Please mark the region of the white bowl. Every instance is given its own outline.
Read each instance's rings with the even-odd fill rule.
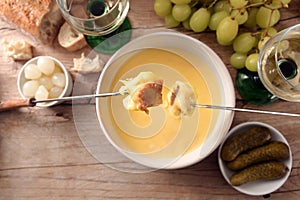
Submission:
[[[112,56],[104,68],[100,76],[97,89],[98,93],[108,92],[112,90],[112,80],[116,73],[120,70],[123,63],[136,53],[149,48],[163,49],[180,55],[193,64],[195,68],[201,72],[205,79],[210,90],[213,104],[228,106],[235,106],[235,94],[232,80],[228,72],[226,67],[220,58],[207,46],[198,40],[183,34],[175,32],[157,32],[142,36],[133,40],[123,47]],[[159,157],[159,153],[154,155],[150,155],[126,150],[126,145],[116,132],[110,116],[110,111],[108,108],[110,103],[110,99],[98,98],[96,102],[97,115],[103,132],[112,145],[120,152],[127,157],[135,162],[151,168],[164,169],[175,169],[185,167],[196,163],[202,160],[212,153],[220,144],[226,135],[231,125],[234,114],[232,111],[226,111],[214,110],[207,137],[204,143],[194,150],[171,158],[165,158]],[[207,67],[200,67],[194,65],[200,60],[205,63]]]
[[[218,161],[220,169],[226,181],[230,184],[230,178],[233,174],[235,172],[227,168],[226,163],[222,160],[221,155],[221,150],[226,140],[251,128],[258,126],[262,126],[267,128],[271,131],[272,141],[280,141],[288,145],[290,153],[289,158],[282,162],[289,168],[289,172],[283,177],[279,179],[269,180],[261,180],[250,182],[240,186],[231,186],[238,191],[249,195],[258,196],[263,195],[267,195],[273,192],[281,187],[285,183],[288,178],[292,168],[292,155],[289,144],[282,134],[278,130],[271,126],[267,124],[259,122],[246,122],[236,126],[232,129],[231,129],[226,138],[220,146],[218,153]]]
[[[62,92],[61,93],[57,98],[68,96],[71,94],[73,83],[72,79],[69,73],[66,68],[60,61],[53,57],[49,56],[39,56],[35,57],[26,62],[22,67],[19,73],[17,83],[19,94],[20,94],[22,98],[29,98],[25,96],[23,92],[23,86],[26,81],[28,81],[29,80],[25,78],[25,69],[28,65],[33,63],[36,64],[38,59],[43,57],[48,58],[54,61],[56,66],[59,67],[64,74],[65,78],[65,85]],[[61,103],[61,101],[52,101],[54,102],[42,103],[37,103],[36,106],[41,107],[48,107]]]

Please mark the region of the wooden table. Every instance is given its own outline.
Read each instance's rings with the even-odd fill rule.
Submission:
[[[263,197],[251,197],[238,192],[228,185],[222,176],[218,166],[216,151],[200,163],[183,169],[175,170],[160,170],[149,173],[138,174],[121,172],[108,167],[92,157],[83,145],[76,131],[72,113],[72,106],[69,102],[50,108],[25,108],[0,113],[0,199],[6,200],[19,199],[89,199],[221,199],[262,199]],[[297,118],[244,113],[238,112],[235,116],[232,126],[249,121],[258,121],[268,123],[281,131],[290,144],[293,155],[293,165],[292,172],[287,182],[278,190],[271,194],[271,199],[300,199],[300,138],[299,134],[300,126],[299,119]],[[53,46],[44,46],[21,32],[12,25],[0,20],[0,28],[1,38],[25,37],[34,45],[34,55],[51,55],[61,60],[68,68],[72,67],[73,57],[80,57],[81,52],[88,53],[91,49],[87,47],[79,51],[71,53],[61,48],[56,41]],[[15,62],[5,56],[1,47],[0,54],[0,101],[20,97],[17,90],[17,76],[23,62]],[[134,28],[165,28],[164,20],[153,13],[153,0],[131,0],[131,6],[128,16]],[[215,34],[210,32],[198,33],[187,32],[181,28],[176,28],[175,30],[192,36],[207,44],[222,58],[234,80],[236,72],[229,64],[229,58],[232,52],[231,47],[222,47],[216,43]],[[300,112],[300,104],[283,101],[279,101],[271,105],[260,107],[245,103],[237,93],[237,106],[241,107],[290,112]],[[292,0],[289,10],[283,8],[281,22],[275,27],[282,29],[300,22],[300,0]]]

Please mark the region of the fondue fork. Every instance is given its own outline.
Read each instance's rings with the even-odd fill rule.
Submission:
[[[111,92],[109,93],[93,94],[87,95],[71,96],[67,97],[55,98],[48,99],[38,100],[33,99],[32,102],[34,104],[40,103],[44,103],[56,101],[64,101],[73,100],[86,99],[93,98],[108,97],[113,96],[126,95],[129,93],[127,92],[122,93],[120,92]]]
[[[124,95],[128,95],[129,93],[125,91],[126,92],[113,92],[97,94],[85,95],[73,96],[57,98],[45,99],[41,100],[29,99],[25,99],[9,100],[2,102],[0,102],[0,111],[10,110],[11,109],[21,107],[35,106],[38,103],[44,103],[58,101],[78,100],[80,99],[97,98],[108,97]],[[250,109],[239,108],[226,106],[211,105],[193,104],[192,106],[199,108],[210,109],[215,109],[232,111],[245,112],[255,113],[266,114],[278,115],[296,117],[300,117],[300,114],[271,111],[262,110]]]
[[[198,108],[216,109],[223,110],[235,111],[244,112],[258,113],[263,114],[281,115],[283,116],[300,117],[300,114],[292,113],[279,112],[273,111],[260,110],[252,109],[248,109],[225,106],[209,105],[196,104],[191,105]]]
[[[87,99],[96,98],[107,97],[123,95],[128,95],[129,93],[125,91],[126,92],[113,92],[97,94],[86,95],[72,96],[67,97],[55,98],[47,99],[37,100],[33,98],[21,99],[12,99],[1,102],[0,100],[0,112],[3,111],[9,110],[22,107],[32,107],[39,103],[46,103],[58,101],[65,101],[72,100]]]

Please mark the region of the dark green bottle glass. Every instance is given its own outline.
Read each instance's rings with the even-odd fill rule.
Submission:
[[[252,72],[248,70],[245,68],[238,70],[236,77],[236,86],[239,93],[242,98],[249,103],[256,105],[264,105],[269,104],[274,102],[279,99],[278,98],[267,90],[263,85],[259,77],[258,73]]]
[[[88,44],[96,51],[100,53],[107,54],[112,54],[115,52],[120,48],[130,41],[132,32],[131,30],[131,26],[130,21],[126,18],[123,23],[118,29],[107,35],[103,36],[91,36],[85,35],[85,38]]]
[[[90,47],[91,47],[96,51],[103,54],[112,54],[115,52],[124,45],[130,41],[131,37],[131,26],[130,21],[126,17],[124,21],[124,22],[114,31],[109,34],[102,36],[93,36],[85,35],[85,38]],[[90,14],[91,15],[96,16],[100,16],[105,13],[107,12],[106,6],[104,1],[102,0],[90,0],[87,5],[87,9]],[[88,22],[84,25],[87,26],[89,25]],[[94,24],[90,24],[91,27]]]

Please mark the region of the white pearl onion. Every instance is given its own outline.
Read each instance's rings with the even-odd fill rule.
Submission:
[[[48,99],[49,93],[47,89],[42,85],[40,85],[37,90],[35,94],[35,99],[37,100],[41,100]]]
[[[24,71],[25,75],[25,78],[28,79],[39,79],[41,76],[41,72],[38,68],[36,64],[30,64],[28,65],[27,65]]]
[[[66,86],[65,85],[65,75],[62,73],[54,73],[52,77],[52,83],[57,86],[62,87]]]
[[[44,76],[42,76],[39,80],[40,85],[46,86],[44,87],[48,90],[49,90],[54,86],[50,77]]]
[[[63,88],[55,86],[51,88],[49,92],[49,98],[55,98],[59,97],[62,92],[63,92]]]
[[[55,65],[54,61],[49,58],[45,57],[42,57],[37,60],[37,65],[39,70],[46,75],[48,75],[48,76],[52,74],[55,68]]]
[[[25,82],[22,89],[23,93],[26,97],[30,98],[34,97],[37,90],[39,86],[39,82],[35,80],[31,80],[26,82]]]

